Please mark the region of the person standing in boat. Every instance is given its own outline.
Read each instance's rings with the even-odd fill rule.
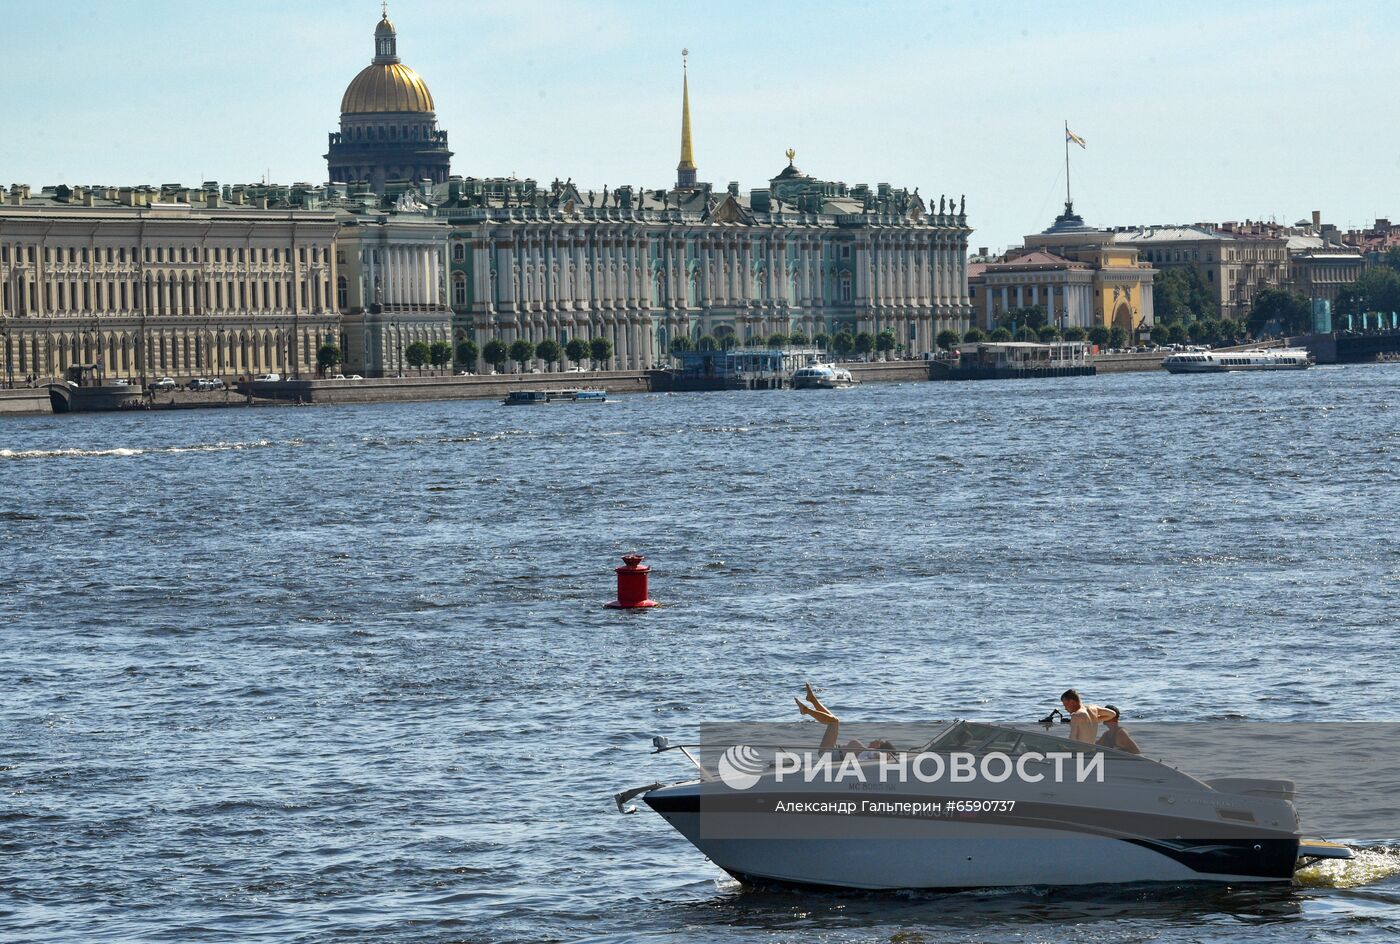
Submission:
[[[1061,701],[1067,715],[1070,727],[1070,739],[1094,745],[1098,735],[1098,723],[1116,719],[1116,713],[1100,706],[1084,703],[1076,689],[1071,688],[1062,694]]]

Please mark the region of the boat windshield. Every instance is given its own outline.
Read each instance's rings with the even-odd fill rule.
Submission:
[[[957,722],[934,738],[924,749],[937,751],[958,750],[976,753],[999,752],[1014,756],[1027,752],[1045,753],[1071,751],[1076,752],[1092,752],[1105,750],[1095,744],[1073,741],[1067,738],[1046,734],[1023,731],[1013,728],[973,722]]]

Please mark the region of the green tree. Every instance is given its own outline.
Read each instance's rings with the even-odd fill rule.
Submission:
[[[852,354],[855,348],[855,338],[849,331],[840,331],[835,336],[833,340],[833,349],[838,356],[843,358],[848,357]]]
[[[869,354],[874,346],[874,338],[867,332],[860,332],[856,334],[854,341],[854,352],[863,356]]]
[[[604,337],[597,337],[590,340],[590,357],[591,365],[597,369],[604,369],[613,356],[613,345],[611,339]]]
[[[668,346],[670,352],[673,356],[688,352],[693,350],[694,346],[690,338],[684,334],[672,337]]]
[[[959,343],[959,337],[956,331],[945,329],[936,334],[936,344],[938,348],[946,351],[950,350]]]
[[[1200,344],[1208,342],[1211,338],[1211,332],[1209,323],[1202,320],[1195,320],[1186,325],[1186,331],[1189,338],[1193,343]]]
[[[1240,322],[1227,318],[1222,318],[1217,324],[1216,338],[1220,343],[1231,342],[1242,337],[1244,330]]]
[[[565,352],[568,358],[577,365],[589,358],[590,354],[590,348],[588,343],[585,339],[578,337],[571,338],[565,347]]]
[[[536,357],[545,364],[547,369],[557,366],[564,353],[562,346],[555,339],[546,339],[536,344],[535,353]]]
[[[520,338],[511,344],[509,351],[511,359],[517,362],[520,372],[524,372],[527,363],[535,357],[535,344],[524,338]]]
[[[817,332],[812,339],[814,345],[819,349],[826,350],[830,348],[832,340],[830,335],[824,332]]]
[[[1110,333],[1108,329],[1101,325],[1096,325],[1089,329],[1087,336],[1089,343],[1102,347],[1106,347],[1110,339]]]
[[[429,345],[421,341],[415,341],[407,346],[404,353],[407,363],[412,367],[421,370],[423,366],[429,362],[430,356],[430,350]]]
[[[997,319],[998,326],[1005,327],[1011,330],[1018,330],[1023,327],[1029,327],[1037,330],[1048,322],[1045,308],[1039,304],[1035,305],[1009,309]]]
[[[735,333],[725,333],[717,339],[719,347],[726,351],[732,350],[738,346],[738,339]]]
[[[1357,316],[1373,312],[1387,312],[1400,311],[1400,274],[1386,266],[1378,266],[1367,269],[1356,282],[1339,292],[1334,308],[1334,314],[1341,316]],[[1253,331],[1253,322],[1251,318],[1250,326]]]
[[[894,350],[898,342],[893,330],[886,328],[877,334],[874,341],[875,350],[881,354],[885,355]]]
[[[697,348],[701,351],[712,351],[717,350],[719,346],[716,338],[711,335],[702,335],[697,342]]]
[[[486,363],[490,364],[497,373],[502,372],[509,357],[509,348],[502,340],[493,338],[485,344],[482,350],[482,356]]]
[[[449,365],[453,357],[453,348],[450,342],[445,340],[431,342],[429,350],[429,361],[435,367],[440,369]]]
[[[1109,346],[1115,348],[1122,348],[1127,345],[1129,338],[1127,330],[1120,326],[1113,326],[1109,332]]]
[[[1040,328],[1037,333],[1038,340],[1042,343],[1051,343],[1059,340],[1061,336],[1060,330],[1056,327],[1052,325],[1045,325]]]
[[[317,349],[317,368],[323,374],[341,363],[342,353],[337,345],[330,343],[325,343]]]
[[[1167,326],[1167,331],[1168,343],[1173,344],[1185,344],[1189,339],[1186,323],[1177,322]]]
[[[467,339],[457,345],[456,351],[457,365],[463,369],[471,371],[475,369],[479,355],[479,350],[477,345],[473,340]]]
[[[790,335],[788,340],[791,345],[795,347],[807,347],[811,342],[805,333],[799,330],[794,332]]]
[[[1033,328],[1029,326],[1023,326],[1016,331],[1014,337],[1016,341],[1036,343],[1039,340],[1037,331]]]
[[[1077,326],[1072,326],[1065,329],[1063,333],[1063,337],[1065,341],[1074,342],[1081,342],[1086,339],[1087,333],[1084,328]]]
[[[1200,269],[1193,265],[1186,265],[1160,269],[1154,277],[1153,288],[1153,304],[1155,321],[1167,324],[1214,318],[1218,313],[1217,297],[1212,286],[1207,283]]]
[[[1007,342],[1012,340],[1012,335],[1008,328],[1002,327],[996,327],[987,338],[992,342]]]
[[[1154,345],[1165,345],[1169,343],[1169,330],[1168,326],[1162,323],[1155,323],[1152,327],[1150,333],[1150,339]]]
[[[786,347],[789,342],[788,337],[784,334],[775,332],[767,338],[767,343],[768,347],[777,349]]]
[[[981,328],[973,327],[963,334],[962,340],[967,343],[984,343],[987,339],[987,335]]]
[[[1264,289],[1255,295],[1247,322],[1250,332],[1257,337],[1266,333],[1287,335],[1307,333],[1311,326],[1311,304],[1305,297],[1297,293],[1276,289]]]

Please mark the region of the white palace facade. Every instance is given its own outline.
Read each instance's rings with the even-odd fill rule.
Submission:
[[[339,319],[333,295],[336,215],[326,211],[266,207],[266,201],[250,202],[242,189],[210,186],[206,189],[57,186],[34,193],[25,185],[12,185],[0,210],[0,335],[7,381],[60,378],[71,364],[96,365],[108,379],[162,376],[231,376],[270,371],[294,373],[314,368],[317,344],[336,337]]]

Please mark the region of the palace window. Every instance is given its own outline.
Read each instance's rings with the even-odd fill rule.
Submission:
[[[464,261],[465,255],[464,245],[461,242],[454,244],[453,251],[453,260],[457,262]]]
[[[343,310],[348,308],[348,287],[346,278],[340,275],[337,279],[337,304],[338,308]]]
[[[454,291],[453,302],[455,306],[461,307],[466,305],[466,298],[465,279],[461,277],[459,272],[459,277],[454,280]]]

